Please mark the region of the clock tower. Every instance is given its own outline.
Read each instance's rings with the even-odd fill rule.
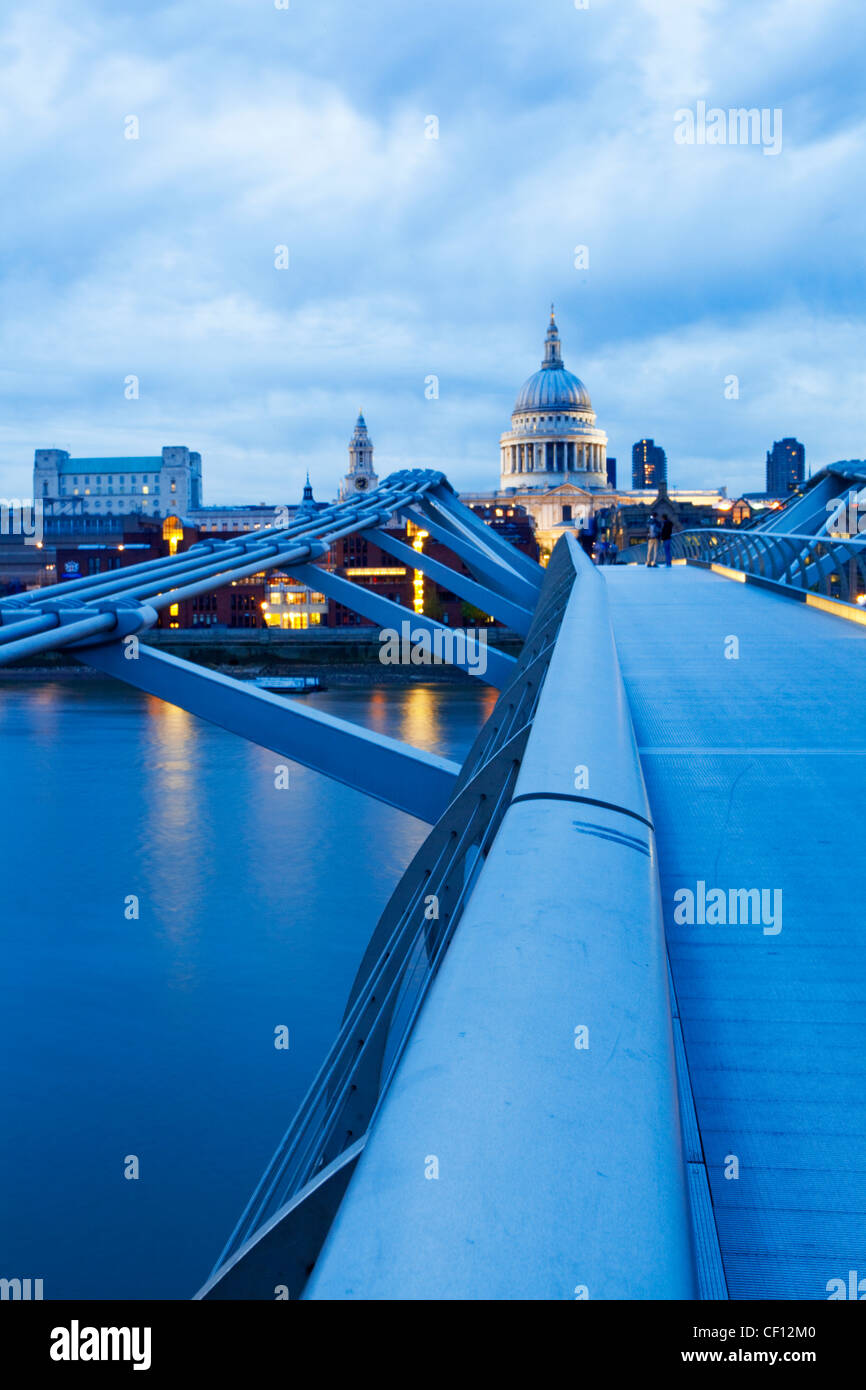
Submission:
[[[349,449],[350,464],[348,472],[340,485],[340,501],[346,501],[375,489],[378,479],[373,466],[373,444],[369,437],[363,414],[359,412]]]

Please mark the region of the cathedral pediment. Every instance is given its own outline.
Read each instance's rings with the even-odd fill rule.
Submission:
[[[575,499],[590,500],[594,494],[588,490],[572,482],[563,482],[563,483],[546,490],[539,497],[539,501],[551,501],[564,500],[569,501]]]

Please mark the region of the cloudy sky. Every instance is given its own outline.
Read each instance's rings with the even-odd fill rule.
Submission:
[[[648,434],[666,447],[673,484],[760,489],[766,448],[786,434],[804,441],[809,465],[864,455],[866,89],[862,81],[866,9],[859,0],[590,0],[585,10],[570,0],[446,0],[408,5],[400,0],[229,0],[76,0],[76,4],[6,1],[0,26],[0,159],[3,165],[0,493],[30,494],[34,447],[62,447],[79,456],[157,453],[163,444],[187,444],[203,453],[206,501],[293,501],[309,468],[318,497],[334,495],[359,404],[367,415],[380,475],[405,466],[440,467],[458,487],[492,487],[498,479],[498,442],[521,382],[539,365],[548,304],[555,300],[566,365],[585,381],[625,482],[633,440]],[[783,147],[677,144],[674,112],[698,105],[781,109]],[[128,375],[140,379],[138,400],[124,398]],[[427,376],[439,377],[439,399],[425,398]],[[725,377],[738,377],[739,398],[725,398]],[[288,247],[288,269],[275,268],[277,246]],[[575,246],[587,246],[589,266],[575,266]],[[140,138],[124,138],[135,115]]]

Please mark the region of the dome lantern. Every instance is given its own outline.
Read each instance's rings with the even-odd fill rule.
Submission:
[[[544,357],[540,369],[524,382],[516,400],[513,416],[535,411],[591,411],[591,402],[587,388],[579,378],[565,368],[561,354],[561,344],[552,304],[550,318],[545,338]]]
[[[561,354],[561,345],[557,327],[554,316],[554,307],[551,303],[550,320],[545,340],[545,351],[542,369],[561,369],[563,365]]]

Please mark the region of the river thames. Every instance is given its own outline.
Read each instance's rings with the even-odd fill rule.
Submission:
[[[2,1276],[43,1279],[44,1298],[189,1298],[203,1283],[339,1026],[348,990],[377,916],[426,831],[421,823],[292,763],[287,791],[275,788],[277,756],[146,695],[103,679],[54,677],[6,685],[0,703],[0,754],[3,770],[3,1041]],[[495,691],[472,684],[339,689],[305,697],[314,707],[459,761],[495,702]],[[289,1050],[273,1046],[278,1027],[289,1029]]]

